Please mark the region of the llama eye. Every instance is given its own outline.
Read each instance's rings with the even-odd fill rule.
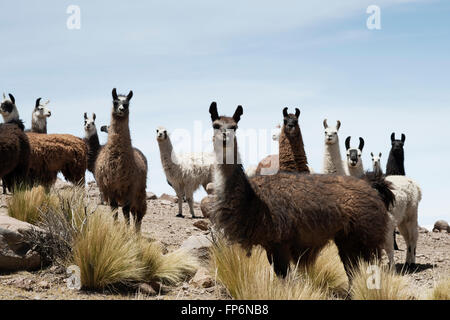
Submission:
[[[230,129],[235,131],[237,128],[236,126],[232,126],[231,128],[230,126]]]
[[[213,128],[217,130],[220,129],[220,125],[216,124],[215,125],[214,123]]]

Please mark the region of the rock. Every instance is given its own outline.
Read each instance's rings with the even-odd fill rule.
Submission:
[[[200,207],[203,215],[206,218],[210,218],[213,210],[214,196],[212,195],[208,195],[202,199]]]
[[[208,195],[212,195],[214,192],[214,184],[215,183],[211,182],[209,183],[208,183],[206,187],[206,191]]]
[[[195,226],[195,227],[203,231],[205,231],[209,229],[209,223],[205,220],[199,220],[192,224]]]
[[[420,227],[419,225],[418,230],[418,232],[421,233],[428,233],[429,232],[428,229],[424,228],[425,227]]]
[[[151,192],[147,192],[146,195],[146,199],[149,200],[156,200],[157,198],[157,196],[153,193]]]
[[[433,232],[445,232],[450,233],[450,228],[449,223],[443,220],[439,220],[437,221],[436,221],[433,228]]]
[[[206,270],[204,267],[200,267],[190,282],[191,283],[196,286],[202,288],[209,288],[214,286],[214,281],[207,269]]]
[[[54,189],[60,190],[73,187],[74,186],[70,183],[62,180],[58,178],[53,186]]]
[[[46,281],[42,281],[37,284],[41,289],[49,289],[50,287],[49,283]]]
[[[173,205],[173,202],[166,200],[160,200],[160,203],[164,205]]]
[[[153,296],[157,295],[157,293],[154,288],[150,285],[146,283],[140,283],[138,287],[141,293],[143,293],[147,295]]]
[[[32,225],[7,216],[2,215],[0,218],[0,271],[37,270],[41,265],[40,255],[31,249],[30,245],[24,241],[24,233],[33,228],[40,230]]]
[[[209,249],[212,245],[212,241],[211,238],[205,235],[197,235],[195,236],[191,236],[182,243],[181,248],[183,248],[189,251],[193,254],[199,258],[203,260],[204,258],[206,261],[209,257]]]
[[[173,203],[178,203],[178,198],[174,196],[163,193],[159,198],[159,200],[164,200],[169,201]]]

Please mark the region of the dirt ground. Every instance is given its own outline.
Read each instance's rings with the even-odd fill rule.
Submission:
[[[229,299],[225,289],[217,283],[211,287],[207,288],[200,287],[188,281],[183,283],[176,287],[165,288],[166,293],[150,296],[141,291],[124,293],[93,293],[68,289],[66,282],[67,276],[65,271],[54,267],[43,270],[32,272],[21,272],[5,274],[0,274],[0,299],[122,299]],[[436,281],[446,275],[450,275],[450,233],[437,233],[420,231],[417,249],[417,267],[412,270],[404,270],[403,265],[405,258],[405,244],[401,236],[396,236],[399,247],[402,251],[395,251],[396,268],[399,272],[403,272],[410,281],[411,289],[416,297],[420,297],[429,289],[433,287]],[[189,214],[188,204],[184,203],[183,208],[185,215],[184,219],[175,217],[178,210],[178,204],[165,200],[148,200],[148,211],[143,221],[142,230],[144,236],[160,241],[168,251],[176,250],[189,236],[206,234],[210,231],[200,230],[193,224],[202,219],[192,219]],[[8,195],[0,195],[0,214],[5,214]],[[199,204],[195,203],[195,212],[197,216],[202,216]],[[97,196],[97,190],[92,190],[88,193],[93,197]]]

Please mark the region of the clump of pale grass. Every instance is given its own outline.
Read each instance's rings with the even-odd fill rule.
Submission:
[[[294,268],[289,271],[285,279],[276,276],[271,265],[268,262],[265,251],[259,247],[252,249],[251,256],[247,256],[247,252],[238,245],[230,245],[225,243],[224,240],[217,239],[211,249],[211,254],[214,270],[218,280],[225,286],[231,296],[236,299],[251,300],[313,300],[326,299],[326,292],[320,288],[315,287],[309,278],[305,277]]]
[[[27,188],[16,187],[13,195],[8,202],[8,215],[16,219],[33,224],[38,223],[41,213],[57,206],[58,200],[54,194],[46,192],[45,187],[40,186],[29,189]]]
[[[115,221],[110,213],[98,210],[89,216],[86,224],[75,240],[73,251],[73,262],[80,268],[82,286],[86,289],[102,290],[122,285],[129,286],[138,282],[146,282],[159,281],[169,284],[177,283],[190,274],[194,273],[197,267],[197,261],[184,251],[177,251],[163,255],[159,244],[147,240],[135,233],[134,228],[128,226],[125,222]]]
[[[450,300],[450,275],[444,277],[436,283],[427,298],[431,300]]]
[[[351,271],[352,276],[351,295],[353,300],[409,300],[414,298],[409,291],[407,278],[396,273],[394,269],[390,269],[387,265],[383,265],[379,260],[375,260],[371,263],[360,260],[357,265]]]
[[[300,268],[300,272],[302,272],[310,279],[311,283],[315,288],[322,289],[330,296],[342,296],[347,293],[348,285],[348,279],[344,268],[339,256],[337,248],[333,242],[329,242],[322,250],[316,260],[315,263],[305,268]]]

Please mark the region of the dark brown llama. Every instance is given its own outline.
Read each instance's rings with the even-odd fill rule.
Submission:
[[[379,190],[388,195],[385,203],[377,191],[366,181],[352,177],[345,176],[315,175],[281,172],[274,175],[258,176],[248,179],[241,164],[235,161],[225,161],[225,159],[239,159],[235,133],[243,110],[240,105],[232,117],[218,115],[216,103],[211,103],[210,111],[214,132],[213,142],[217,160],[215,171],[214,187],[216,199],[211,219],[219,229],[223,229],[225,237],[232,242],[239,243],[244,249],[249,250],[255,245],[260,245],[265,248],[269,262],[274,263],[274,269],[278,275],[286,276],[290,262],[297,262],[301,265],[307,265],[314,262],[319,252],[330,240],[334,240],[338,248],[340,256],[348,276],[351,267],[359,257],[368,260],[380,254],[385,242],[388,224],[388,215],[386,207],[391,200],[392,193],[382,179],[377,181]]]
[[[284,122],[281,131],[279,141],[279,170],[282,172],[289,172],[310,173],[304,148],[302,136],[298,121],[300,110],[296,107],[296,114],[288,114],[288,108],[284,108],[283,111]]]

